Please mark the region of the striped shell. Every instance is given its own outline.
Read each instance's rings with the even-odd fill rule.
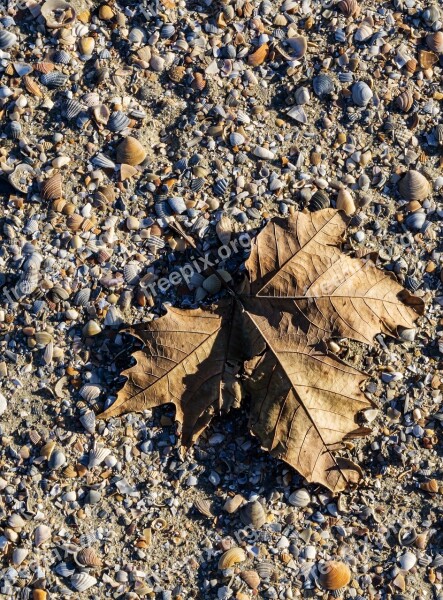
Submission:
[[[312,196],[309,201],[308,207],[311,212],[315,212],[315,211],[330,207],[330,200],[328,195],[322,190],[317,190]]]
[[[108,129],[114,132],[119,132],[127,128],[130,123],[130,119],[121,111],[116,111],[111,114],[107,123]]]
[[[369,40],[373,34],[373,30],[371,26],[367,23],[363,22],[357,30],[355,31],[354,38],[355,41],[360,43]]]
[[[439,54],[443,52],[443,31],[438,31],[430,34],[426,38],[426,43],[429,49]]]
[[[174,214],[180,214],[184,213],[187,209],[186,204],[183,198],[178,196],[174,197],[168,198],[168,203],[171,209]]]
[[[57,173],[48,179],[47,179],[42,183],[40,192],[41,196],[44,200],[53,200],[61,198],[63,194],[62,185],[62,178],[60,173]]]
[[[324,74],[320,74],[314,77],[312,82],[314,93],[320,98],[324,98],[332,94],[334,90],[334,84],[332,80],[328,75]]]
[[[409,111],[412,107],[413,103],[413,97],[412,93],[408,90],[406,90],[403,92],[396,98],[395,103],[398,109],[405,113]]]
[[[76,293],[76,294],[73,302],[75,306],[86,306],[86,305],[89,301],[91,294],[91,290],[88,288],[84,288],[80,290]]]
[[[197,498],[194,502],[194,506],[200,514],[209,518],[211,518],[214,516],[211,509],[211,505],[208,500]]]
[[[68,76],[63,73],[59,71],[53,71],[42,75],[40,79],[41,83],[47,87],[54,88],[63,87],[68,80]]]
[[[57,50],[53,57],[53,61],[56,65],[57,64],[69,65],[72,59],[71,55],[66,51],[64,50]]]
[[[83,592],[95,585],[98,582],[96,578],[86,573],[82,572],[83,573],[76,573],[72,576],[70,581],[72,586],[75,590],[79,592]]]
[[[270,579],[275,571],[275,567],[273,563],[269,561],[261,561],[256,567],[256,571],[257,571],[261,579]]]
[[[362,81],[357,81],[352,87],[352,98],[354,103],[358,106],[363,107],[367,106],[373,97],[373,93],[371,89],[368,84]]]
[[[223,178],[220,178],[216,180],[216,181],[213,188],[214,193],[218,196],[223,196],[227,192],[229,184],[227,180]]]
[[[415,170],[409,170],[400,181],[398,185],[399,192],[404,199],[409,201],[414,200],[422,201],[430,194],[430,185],[427,179],[422,174]]]
[[[102,561],[96,552],[94,548],[87,547],[81,549],[75,556],[75,561],[82,567],[102,567]]]
[[[245,570],[247,571],[242,571],[240,574],[241,579],[243,580],[250,589],[256,589],[259,587],[260,583],[260,577],[258,573],[256,571],[252,570]]]
[[[89,455],[88,468],[93,468],[98,466],[103,463],[106,458],[111,452],[111,450],[102,446],[97,445],[90,451]]]
[[[246,525],[251,525],[256,529],[260,528],[266,521],[266,514],[263,507],[261,503],[257,501],[253,501],[246,504],[241,510],[240,514],[242,522]]]
[[[434,135],[439,145],[443,145],[443,124],[438,124],[434,129]]]
[[[337,561],[329,561],[318,566],[319,573],[319,577],[318,579],[320,584],[324,589],[332,591],[338,590],[348,585],[351,579],[351,573],[349,567],[345,563]]]
[[[359,5],[357,0],[340,0],[337,5],[340,11],[344,16],[348,18],[358,14],[359,10]]]
[[[306,489],[302,488],[295,491],[289,496],[288,500],[291,505],[296,507],[301,508],[305,507],[309,505],[311,501],[311,497],[309,493]]]
[[[43,94],[37,81],[31,77],[29,76],[24,76],[22,79],[24,87],[25,87],[26,91],[36,97],[41,97],[44,95]]]
[[[246,561],[246,555],[243,549],[239,547],[233,547],[223,553],[219,560],[218,565],[218,569],[223,570],[227,569],[237,564]]]
[[[4,50],[9,48],[15,44],[17,40],[17,36],[14,34],[8,31],[4,30],[0,30],[0,50]]]
[[[100,151],[96,156],[92,158],[91,162],[96,166],[105,169],[115,169],[116,167],[115,163],[108,157],[102,153]]]
[[[22,129],[21,124],[17,121],[12,121],[7,124],[5,131],[9,139],[19,139],[21,135],[22,131]]]
[[[74,99],[68,99],[64,104],[64,113],[66,117],[70,120],[76,118],[80,113],[83,109],[83,107],[81,103]]]
[[[124,163],[129,165],[134,166],[141,164],[145,159],[147,155],[146,151],[137,139],[133,137],[128,136],[121,142],[117,148],[117,163]]]

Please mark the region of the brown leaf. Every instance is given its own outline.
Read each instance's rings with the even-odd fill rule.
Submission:
[[[361,478],[361,469],[350,460],[335,455],[345,438],[367,434],[356,422],[357,413],[372,406],[361,390],[365,375],[336,357],[325,354],[320,348],[322,343],[335,336],[348,337],[371,345],[379,332],[395,335],[398,326],[411,328],[424,307],[422,300],[405,291],[390,275],[378,270],[370,260],[352,258],[342,253],[340,246],[348,220],[344,213],[328,209],[309,214],[297,213],[287,220],[277,219],[270,222],[256,238],[246,265],[250,277],[237,290],[235,298],[221,302],[217,308],[193,310],[170,309],[164,317],[128,329],[144,343],[144,350],[135,353],[137,364],[123,373],[129,378],[114,404],[100,416],[106,418],[171,402],[176,405],[177,419],[183,426],[183,442],[187,444],[194,442],[215,414],[241,402],[240,376],[243,365],[243,381],[251,396],[250,427],[264,448],[296,468],[307,480],[321,483],[333,491],[338,492]]]

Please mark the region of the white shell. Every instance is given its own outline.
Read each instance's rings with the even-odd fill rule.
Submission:
[[[12,565],[17,566],[21,565],[24,560],[25,560],[29,553],[29,550],[25,548],[15,548],[12,555]]]
[[[358,106],[363,107],[367,106],[373,97],[373,93],[370,87],[366,83],[362,81],[358,81],[353,85],[352,90],[352,98],[354,103]]]
[[[98,445],[89,452],[89,458],[88,467],[91,468],[95,467],[101,464],[112,451],[100,445]]]
[[[287,114],[296,121],[304,124],[307,123],[307,117],[305,112],[302,106],[300,105],[295,105],[289,110]]]
[[[92,411],[88,411],[82,415],[79,420],[87,432],[91,433],[95,433],[96,420],[95,413]]]
[[[273,152],[266,148],[260,146],[256,146],[253,151],[254,156],[255,156],[264,160],[272,160],[275,158],[275,154]]]
[[[52,534],[51,529],[47,525],[41,524],[36,527],[34,534],[34,543],[36,547],[40,546],[51,538]]]
[[[230,134],[230,142],[232,146],[239,146],[245,143],[245,137],[241,134],[237,132],[234,132]]]
[[[293,506],[301,508],[308,506],[311,500],[310,494],[308,493],[306,489],[302,488],[302,489],[297,490],[290,495],[288,499],[289,503]]]
[[[7,407],[7,400],[5,396],[1,393],[0,394],[0,415],[1,415],[6,411]]]
[[[123,323],[124,319],[119,309],[115,306],[110,306],[106,314],[104,321],[105,326],[113,327],[117,327]]]
[[[411,570],[415,565],[417,561],[417,557],[411,552],[405,552],[399,559],[399,564],[402,569],[402,570],[407,571]]]
[[[79,592],[85,591],[96,584],[98,579],[86,573],[77,573],[72,576],[71,580],[71,584],[74,589]]]
[[[354,40],[358,42],[363,42],[367,40],[371,37],[373,33],[373,29],[370,25],[366,23],[362,23],[362,24],[356,31],[354,35]]]
[[[84,385],[83,385],[79,392],[81,397],[88,402],[91,402],[96,399],[100,396],[101,390],[100,386],[93,384],[86,384]]]
[[[302,86],[295,91],[294,97],[297,104],[302,105],[308,103],[310,99],[310,95],[309,91],[307,87]]]

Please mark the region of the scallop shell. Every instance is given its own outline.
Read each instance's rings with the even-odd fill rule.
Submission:
[[[114,132],[119,132],[127,128],[131,122],[127,115],[120,111],[116,111],[111,114],[107,123],[108,129]]]
[[[100,445],[96,445],[90,452],[89,455],[88,468],[93,468],[99,466],[106,458],[111,452],[111,450]]]
[[[248,56],[248,64],[253,67],[260,66],[265,60],[268,54],[269,48],[267,43],[261,45],[258,49]]]
[[[74,300],[73,302],[75,306],[85,306],[89,301],[91,293],[91,290],[88,288],[84,288],[80,290],[79,290],[75,296]]]
[[[223,553],[219,560],[218,565],[218,569],[223,570],[227,569],[237,564],[246,561],[246,555],[243,549],[239,547],[233,547]]]
[[[100,95],[95,92],[90,92],[88,93],[87,93],[82,96],[82,100],[86,106],[91,108],[100,104]]]
[[[407,201],[416,200],[423,200],[430,194],[430,185],[427,179],[419,172],[415,170],[409,170],[399,182],[398,187],[401,196]]]
[[[240,514],[242,522],[246,525],[252,525],[255,529],[259,529],[266,521],[266,514],[263,507],[261,503],[257,501],[253,501],[246,504],[241,510]]]
[[[339,190],[336,205],[337,210],[343,210],[347,216],[351,216],[355,213],[356,209],[355,203],[351,193],[348,189],[344,188]]]
[[[319,573],[319,577],[318,579],[320,584],[324,589],[332,591],[338,590],[348,585],[351,579],[351,572],[347,564],[339,561],[329,561],[318,566]]]
[[[406,90],[396,97],[395,103],[398,109],[405,113],[409,111],[412,107],[414,99],[412,93],[408,90]]]
[[[330,76],[324,74],[320,74],[314,77],[312,82],[314,93],[320,98],[324,98],[332,94],[334,90],[334,84]]]
[[[62,186],[63,186],[61,174],[57,173],[51,177],[42,182],[40,193],[41,197],[45,200],[55,200],[61,198],[63,194]]]
[[[9,48],[15,44],[17,40],[17,36],[11,32],[10,32],[6,30],[0,30],[0,50],[5,50]]]
[[[130,285],[136,285],[141,277],[139,277],[140,271],[140,267],[139,263],[135,262],[130,262],[124,266],[123,271],[124,278],[126,282]]]
[[[95,157],[92,158],[91,162],[96,166],[105,169],[115,169],[116,167],[115,163],[108,157],[102,153],[98,153]]]
[[[39,524],[34,531],[34,546],[39,547],[51,539],[52,534],[51,530],[48,526],[44,524]]]
[[[57,50],[53,57],[53,61],[56,65],[57,64],[69,65],[72,59],[71,55],[66,51],[64,50]]]
[[[357,81],[352,87],[352,98],[354,103],[358,106],[363,107],[367,106],[373,97],[373,93],[371,89],[368,84],[362,81]]]
[[[71,584],[74,589],[79,592],[83,592],[97,584],[97,579],[89,574],[83,572],[81,573],[75,573],[71,578]]]
[[[94,548],[90,547],[86,547],[81,549],[74,557],[75,562],[81,567],[101,567],[103,563],[101,559],[98,555]]]
[[[68,76],[63,73],[59,71],[53,71],[48,73],[41,76],[40,80],[42,84],[49,88],[56,88],[63,87],[68,80]]]
[[[297,507],[301,508],[305,507],[309,505],[311,501],[311,497],[309,493],[306,489],[302,488],[295,491],[289,496],[288,500],[291,505]]]
[[[439,54],[443,52],[443,31],[437,31],[426,36],[426,43],[430,50]]]
[[[359,5],[357,0],[340,0],[337,5],[342,14],[347,18],[357,15],[359,12]]]
[[[248,587],[253,590],[258,588],[260,584],[260,577],[258,573],[256,571],[252,570],[245,570],[247,571],[242,571],[240,574],[241,579],[245,582]]]
[[[146,151],[137,139],[133,137],[128,136],[121,142],[117,148],[117,163],[124,163],[129,165],[134,166],[141,164],[145,159],[147,155]]]
[[[45,20],[46,27],[50,29],[66,28],[74,23],[76,16],[75,10],[69,3],[62,0],[46,0],[41,7],[41,14]]]

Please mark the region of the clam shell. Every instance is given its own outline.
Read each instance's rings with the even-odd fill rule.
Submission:
[[[431,191],[429,182],[421,173],[415,170],[409,170],[399,182],[398,187],[400,194],[404,199],[409,201],[414,200],[420,201],[425,199]]]
[[[213,518],[214,515],[213,515],[210,502],[204,499],[196,499],[194,502],[194,506],[200,514],[209,518]]]
[[[275,153],[266,148],[261,146],[256,146],[253,151],[253,155],[263,160],[273,160],[275,157]]]
[[[121,142],[117,148],[116,154],[118,163],[124,163],[129,165],[134,166],[141,164],[145,159],[147,155],[146,151],[137,139],[133,137],[128,136]]]
[[[62,186],[63,186],[61,174],[57,173],[51,177],[42,182],[40,193],[41,197],[45,200],[55,200],[61,198],[63,194]]]
[[[362,81],[357,81],[352,87],[352,98],[354,103],[358,106],[363,107],[367,106],[373,97],[373,93],[371,89],[368,84]]]
[[[430,50],[439,54],[443,52],[443,31],[437,31],[426,36],[426,43]]]
[[[75,296],[73,302],[75,306],[85,306],[89,301],[91,293],[91,290],[88,288],[84,288],[80,290],[79,290]]]
[[[409,229],[413,231],[417,231],[421,230],[426,221],[426,214],[423,212],[415,212],[407,216],[405,220],[405,226]]]
[[[231,220],[228,216],[224,215],[219,220],[216,225],[216,232],[219,239],[222,244],[225,245],[229,244],[231,238],[233,225]]]
[[[361,43],[369,40],[373,33],[373,29],[368,23],[364,22],[357,29],[355,32],[354,36],[354,40],[357,42]]]
[[[7,522],[9,527],[13,528],[14,529],[19,529],[25,526],[26,522],[18,513],[12,513],[8,518]]]
[[[298,60],[304,56],[307,50],[307,39],[303,36],[296,36],[285,39],[283,43],[279,45],[278,49],[284,58],[289,61]]]
[[[87,431],[92,434],[95,432],[96,420],[95,413],[92,411],[88,411],[82,415],[79,420],[82,425],[85,429]]]
[[[302,488],[293,492],[288,499],[289,503],[293,506],[301,508],[305,507],[309,505],[311,501],[311,497],[309,493],[306,489]]]
[[[243,549],[239,547],[233,547],[223,553],[219,560],[218,565],[218,569],[223,570],[227,569],[237,564],[246,561],[246,555]]]
[[[147,40],[146,31],[143,29],[139,27],[135,27],[130,30],[128,37],[128,39],[131,43],[136,44],[141,44],[141,43],[146,41]]]
[[[269,561],[261,561],[256,567],[256,571],[257,571],[261,579],[268,580],[272,577],[275,571],[275,567],[273,563]]]
[[[21,137],[22,129],[21,124],[17,121],[12,121],[7,124],[7,125],[5,129],[6,135],[7,135],[9,139],[14,139],[12,140],[18,139]]]
[[[395,103],[398,109],[405,113],[409,111],[412,107],[413,103],[413,97],[412,93],[408,90],[406,90],[403,92],[396,98]]]
[[[68,229],[75,232],[80,230],[84,221],[84,219],[81,215],[77,213],[74,213],[69,215],[66,221],[66,226],[67,224]]]
[[[309,201],[308,207],[311,212],[314,212],[326,208],[330,208],[330,200],[328,195],[322,190],[317,190],[312,196]]]
[[[340,0],[337,4],[338,8],[343,15],[348,18],[358,14],[359,10],[359,5],[357,0]]]
[[[39,547],[51,539],[52,534],[51,530],[48,526],[44,524],[39,524],[34,531],[34,546]]]
[[[108,129],[114,132],[119,132],[127,128],[130,123],[130,119],[121,111],[116,111],[111,114],[107,123]]]
[[[46,0],[41,7],[41,14],[45,20],[46,27],[52,29],[64,28],[73,24],[76,17],[75,9],[69,3],[62,0]]]
[[[74,557],[75,562],[82,567],[102,567],[102,561],[93,547],[87,547],[81,549]]]
[[[72,586],[75,590],[79,592],[83,592],[94,586],[97,582],[96,578],[86,573],[82,572],[83,573],[76,573],[72,576],[70,581]]]
[[[415,554],[411,552],[407,551],[409,552],[406,552],[400,557],[398,561],[401,568],[401,569],[405,571],[409,571],[415,566],[417,562],[417,558]]]
[[[101,333],[102,330],[99,324],[95,321],[91,319],[87,322],[85,326],[83,327],[82,332],[85,337],[92,337]]]
[[[260,577],[258,573],[256,571],[252,570],[245,570],[247,571],[242,571],[240,574],[241,579],[245,582],[248,587],[253,590],[258,588],[260,584]]]
[[[0,50],[5,50],[9,48],[15,44],[17,40],[17,36],[13,33],[6,30],[0,30]]]
[[[268,54],[269,48],[268,44],[263,44],[256,50],[248,56],[248,65],[255,67],[261,65],[265,61]]]
[[[323,74],[319,74],[313,78],[312,82],[314,93],[320,98],[325,98],[333,93],[334,89],[334,84],[330,76]]]
[[[242,522],[246,525],[252,525],[256,529],[260,528],[266,521],[266,514],[263,507],[261,503],[257,501],[253,501],[246,504],[241,510],[240,515]]]
[[[59,71],[52,71],[41,76],[40,80],[42,84],[49,88],[56,88],[63,87],[66,83],[69,77],[63,73]]]
[[[339,561],[329,561],[318,566],[319,575],[318,579],[320,584],[324,589],[332,591],[338,590],[348,585],[351,579],[351,572],[347,564]]]
[[[79,39],[78,45],[79,53],[84,56],[91,56],[94,50],[95,45],[95,41],[94,37],[86,36]]]

